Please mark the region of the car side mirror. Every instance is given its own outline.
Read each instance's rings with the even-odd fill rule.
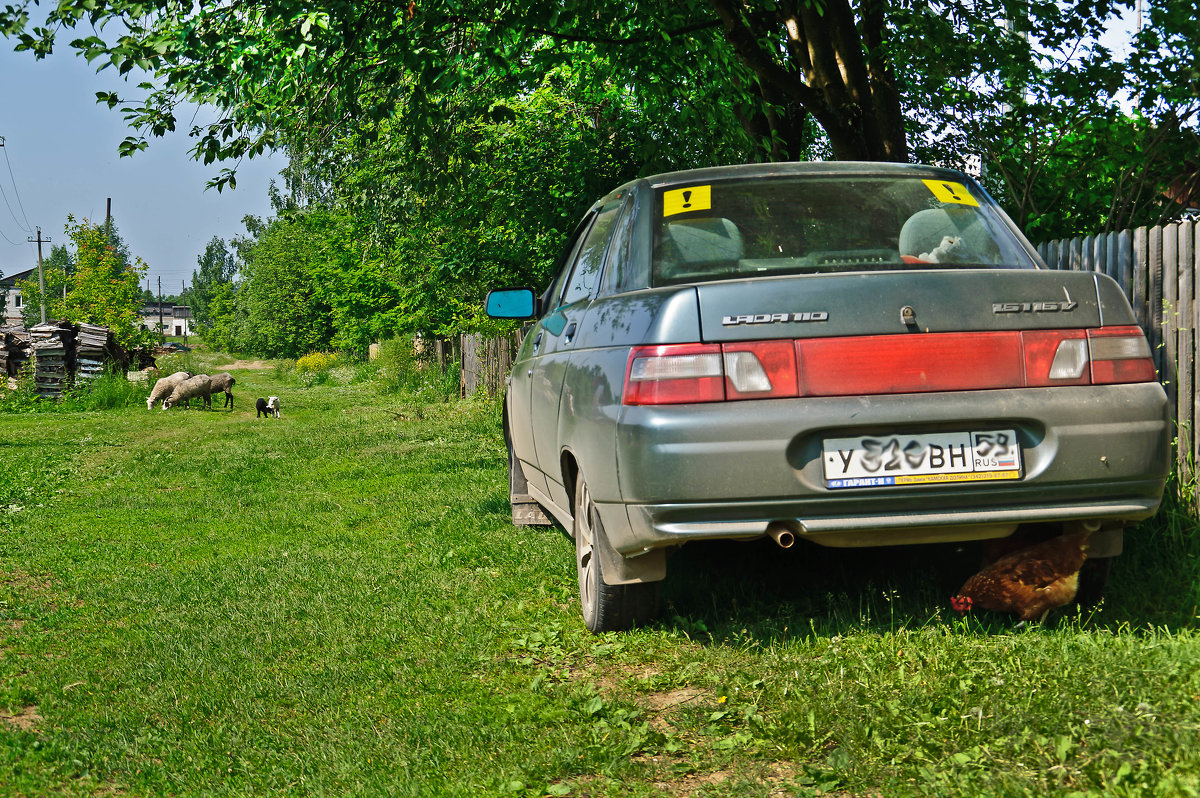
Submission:
[[[537,315],[537,298],[531,288],[515,288],[495,290],[489,292],[486,299],[485,312],[490,318],[507,319],[531,319]]]

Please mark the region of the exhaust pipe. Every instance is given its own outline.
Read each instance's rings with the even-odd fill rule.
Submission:
[[[771,522],[766,529],[767,533],[781,548],[786,549],[791,548],[795,542],[795,536],[793,532],[786,523],[780,522]]]

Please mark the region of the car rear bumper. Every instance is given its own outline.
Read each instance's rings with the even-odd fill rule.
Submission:
[[[696,539],[760,537],[774,524],[826,545],[847,546],[998,537],[1027,522],[1095,519],[1118,524],[1152,516],[1160,502],[1170,461],[1169,424],[1165,394],[1157,383],[840,398],[815,398],[624,408],[618,432],[618,467],[621,496],[596,498],[611,544],[627,556]],[[824,486],[821,442],[828,437],[973,430],[1016,429],[1021,446],[1025,472],[1019,481],[897,486],[832,490]]]

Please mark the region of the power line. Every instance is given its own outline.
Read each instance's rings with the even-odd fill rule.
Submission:
[[[0,185],[0,197],[2,197],[10,215],[21,231],[28,233],[32,232],[21,201],[11,166],[4,137],[0,135],[0,150],[3,151],[14,194],[24,220],[24,224],[17,218],[12,206],[1,183]]]

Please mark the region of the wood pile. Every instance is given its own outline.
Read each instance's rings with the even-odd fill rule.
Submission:
[[[35,389],[39,396],[46,398],[57,398],[67,386],[68,380],[74,369],[74,353],[75,331],[68,323],[53,321],[33,326],[29,330],[34,359],[34,375]]]
[[[108,328],[96,325],[81,323],[78,328],[75,344],[75,359],[76,363],[75,378],[77,383],[89,382],[103,375],[106,364],[113,363],[123,370],[127,365],[128,357],[124,350],[117,344]]]
[[[30,343],[28,331],[21,327],[0,327],[0,377],[17,377],[30,357]]]
[[[123,371],[127,368],[130,356],[115,340],[109,328],[85,323],[76,326],[67,322],[51,321],[27,329],[20,327],[0,327],[0,377],[19,377],[28,361],[32,359],[35,390],[42,397],[57,398],[71,382],[87,383],[102,375],[110,364]]]

